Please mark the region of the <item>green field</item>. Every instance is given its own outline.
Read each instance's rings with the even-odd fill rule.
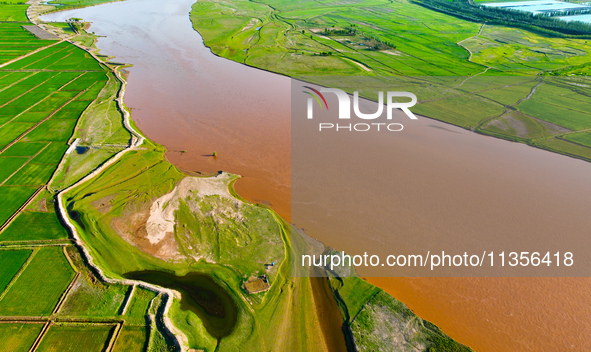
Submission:
[[[116,344],[114,350],[116,352],[141,351],[145,349],[147,338],[147,332],[145,327],[141,326],[129,326],[125,325],[120,333]]]
[[[67,119],[53,120],[51,119],[44,122],[28,134],[23,140],[28,142],[45,141],[57,141],[66,142],[72,134],[77,122],[77,119]]]
[[[61,247],[45,247],[40,249],[26,268],[16,281],[10,288],[0,302],[0,315],[8,316],[19,315],[31,315],[38,316],[51,314],[59,299],[73,278],[74,273],[63,253]]]
[[[35,340],[41,331],[43,324],[32,324],[14,323],[0,322],[0,342],[0,351],[3,352],[28,351],[32,346]]]
[[[18,215],[15,219],[4,231],[0,233],[0,241],[20,241],[45,240],[64,239],[68,237],[68,234],[61,224],[55,212],[51,207],[49,212],[25,211]]]
[[[12,122],[6,124],[0,128],[0,145],[7,145],[35,125],[32,123]],[[20,110],[22,109],[17,109]]]
[[[35,155],[43,149],[49,144],[47,143],[16,143],[0,154],[4,157],[30,157]]]
[[[9,179],[5,183],[5,185],[30,186],[40,186],[46,184],[49,180],[56,167],[56,164],[46,164],[28,163]]]
[[[136,287],[134,294],[130,302],[126,313],[127,319],[131,324],[142,324],[146,321],[146,316],[148,313],[148,309],[152,300],[157,296],[157,293],[140,287]]]
[[[2,294],[7,286],[13,278],[15,274],[19,271],[32,252],[32,250],[0,250],[0,268],[2,268],[0,275],[0,294]]]
[[[4,186],[0,186],[0,199],[2,199],[4,205],[0,209],[0,224],[4,224],[12,215],[16,211],[34,194],[37,189],[34,187],[24,187]]]
[[[10,176],[26,163],[28,160],[27,158],[17,157],[0,157],[0,182],[3,182]]]
[[[60,161],[68,147],[65,143],[58,143],[52,142],[50,145],[32,159],[32,162],[37,163],[51,163],[56,164]]]
[[[2,5],[0,8],[0,21],[23,22],[29,22],[25,12],[28,5],[14,4],[8,5]]]
[[[79,324],[73,325],[57,324],[53,324],[49,329],[36,350],[40,352],[78,352],[82,346],[85,351],[102,351],[107,345],[109,336],[114,327],[109,325],[85,325]]]
[[[591,133],[589,132],[581,132],[583,133],[578,133],[566,135],[565,138],[568,140],[587,146],[591,147]]]

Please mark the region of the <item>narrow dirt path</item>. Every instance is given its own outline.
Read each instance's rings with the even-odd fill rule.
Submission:
[[[456,88],[457,88],[461,87],[464,83],[473,78],[477,76],[481,75],[485,73],[490,69],[492,69],[492,67],[478,63],[472,61],[473,53],[469,48],[462,44],[466,40],[478,38],[482,33],[483,30],[485,26],[484,22],[479,30],[478,34],[472,37],[466,38],[456,44],[460,46],[469,52],[469,56],[468,61],[485,67],[484,71],[468,77],[459,84]]]

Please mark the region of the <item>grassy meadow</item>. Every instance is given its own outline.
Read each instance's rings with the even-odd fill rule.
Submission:
[[[485,134],[523,143],[586,160],[591,160],[591,152],[587,144],[565,137],[573,132],[586,130],[591,120],[589,105],[589,81],[586,77],[591,66],[591,55],[588,38],[544,35],[519,28],[473,22],[429,9],[407,0],[302,1],[269,0],[254,2],[243,0],[203,0],[194,4],[191,14],[192,24],[215,54],[235,61],[322,85],[339,86],[334,77],[393,77],[407,83],[396,88],[415,93],[420,101],[413,109],[416,113]]]

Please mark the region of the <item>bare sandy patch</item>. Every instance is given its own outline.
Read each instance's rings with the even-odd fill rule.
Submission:
[[[394,50],[385,50],[381,52],[391,55],[398,56],[402,56],[402,53],[398,51]]]
[[[114,195],[108,195],[100,199],[94,201],[90,204],[96,208],[102,213],[108,213],[111,209],[112,205],[111,204],[111,200],[114,199]]]
[[[354,63],[360,67],[364,70],[368,72],[371,72],[372,70],[366,66],[358,62],[353,60],[347,59],[349,61]]]
[[[219,222],[223,221],[221,215],[228,216],[236,221],[242,221],[242,215],[239,210],[241,202],[231,195],[227,186],[233,176],[227,173],[221,173],[212,177],[186,177],[178,183],[172,191],[148,203],[128,205],[121,216],[113,220],[111,225],[118,234],[129,243],[149,254],[164,260],[184,259],[188,255],[198,261],[200,257],[181,253],[176,236],[177,221],[174,215],[179,209],[182,200],[189,206],[192,212],[201,212],[196,203],[189,200],[211,196],[218,196],[232,201],[232,214],[226,214],[231,210],[220,208],[215,208],[206,215],[214,217]],[[103,212],[110,206],[108,196],[94,202],[93,205]],[[212,258],[205,258],[210,262]]]
[[[258,23],[258,19],[254,18],[252,18],[246,26],[241,29],[241,32],[244,31],[251,29],[252,27]]]

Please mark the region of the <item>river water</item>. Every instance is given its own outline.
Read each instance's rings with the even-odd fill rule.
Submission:
[[[102,36],[97,44],[103,54],[115,56],[117,61],[131,64],[125,101],[140,129],[151,139],[168,147],[167,158],[181,169],[198,172],[228,171],[244,176],[236,185],[238,193],[247,199],[270,204],[284,217],[290,217],[290,82],[288,78],[241,65],[215,56],[204,46],[200,37],[192,28],[188,15],[193,0],[131,0],[48,15],[45,20],[63,20],[74,16],[93,22],[91,30]],[[494,221],[485,217],[499,211],[512,212],[498,200],[523,188],[534,194],[538,184],[541,190],[551,184],[560,184],[560,192],[570,198],[559,197],[555,191],[543,191],[538,196],[554,197],[561,207],[561,214],[581,214],[581,207],[589,208],[589,186],[585,182],[585,175],[591,175],[591,165],[524,146],[464,132],[451,134],[445,124],[426,120],[424,129],[418,128],[396,141],[398,150],[404,149],[405,178],[414,182],[415,187],[399,189],[401,199],[408,199],[410,210],[428,205],[430,211],[419,220],[424,227],[446,227],[449,232],[458,224],[466,231],[471,231],[479,225],[476,220],[454,218],[454,206],[464,210],[479,205],[478,220],[493,227]],[[591,305],[591,279],[547,278],[375,278],[369,280],[399,298],[424,319],[432,321],[453,337],[479,351],[581,351],[591,349]],[[329,222],[321,227],[311,222],[303,227],[312,228],[309,234],[336,248],[349,250],[357,245],[358,239],[346,241],[333,235],[342,224]],[[555,209],[544,203],[533,208],[541,214],[519,209],[528,203],[523,199],[514,206],[528,227]],[[528,175],[504,171],[507,165],[518,166],[534,159]],[[572,216],[569,230],[590,229],[588,221]],[[436,187],[439,181],[426,160],[436,164],[438,173],[450,182],[445,187]],[[428,200],[447,196],[445,208],[437,209],[436,203]],[[510,180],[510,188],[506,190],[500,180]],[[487,153],[486,164],[479,156]],[[464,192],[465,186],[477,193]],[[578,174],[567,177],[571,170]]]

